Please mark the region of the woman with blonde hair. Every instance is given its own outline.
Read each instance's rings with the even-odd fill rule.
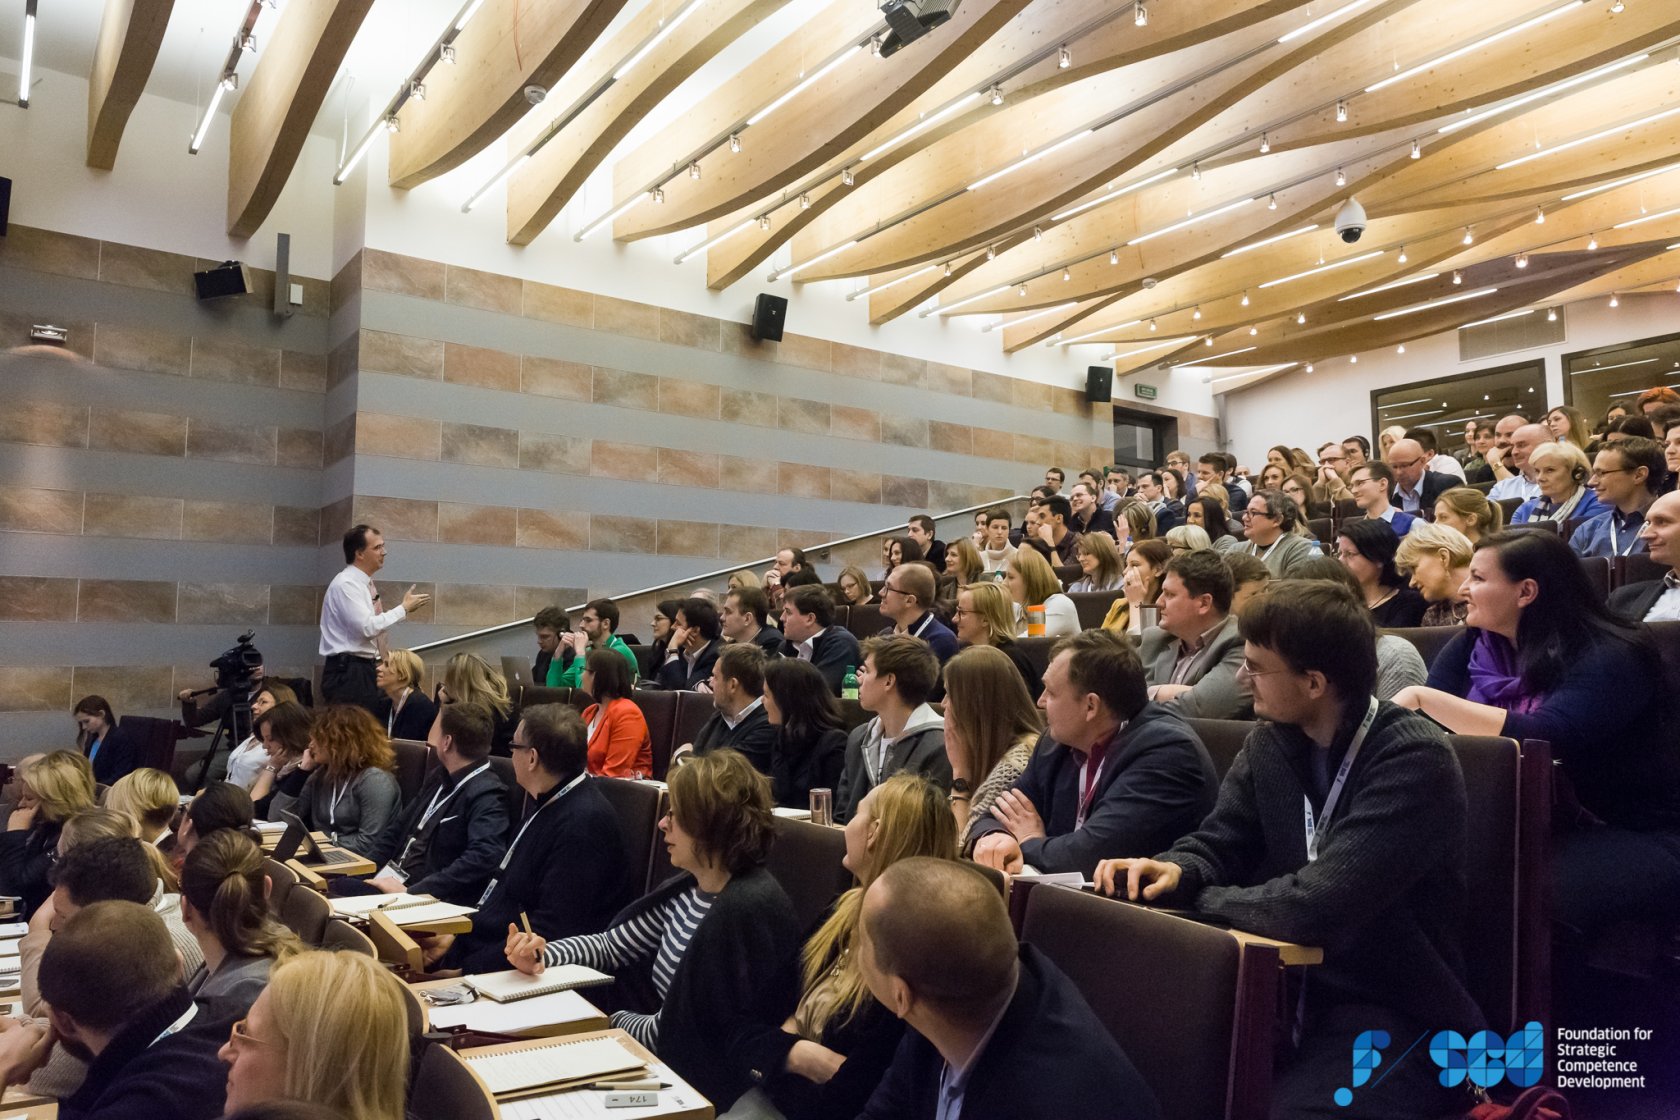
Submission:
[[[345,1120],[404,1120],[410,1049],[408,1007],[401,981],[374,959],[355,952],[309,951],[276,966],[246,1018],[236,1022],[219,1055],[228,1066],[225,1107],[228,1114],[272,1102],[291,1100],[323,1105]]]
[[[1592,468],[1583,450],[1571,443],[1554,441],[1540,444],[1529,453],[1529,466],[1539,489],[1539,495],[1524,502],[1510,517],[1513,525],[1537,521],[1556,521],[1583,520],[1608,513],[1608,508],[1598,501],[1595,491],[1586,484]]]
[[[1015,640],[1016,625],[1013,602],[1002,585],[994,581],[981,581],[966,585],[959,590],[952,625],[959,641],[965,648],[992,647],[1001,651],[1019,673],[1034,703],[1043,689],[1042,676]]]
[[[1080,629],[1076,607],[1062,591],[1060,583],[1049,563],[1035,548],[1019,548],[1007,567],[1006,583],[1014,601],[1018,637],[1028,636],[1028,608],[1043,607],[1044,637],[1060,637],[1077,633]]]
[[[1406,430],[1403,425],[1396,424],[1382,429],[1378,437],[1380,452],[1380,458],[1386,459],[1388,450],[1393,443],[1404,438]]]
[[[464,652],[453,655],[446,664],[442,683],[438,691],[438,703],[461,701],[480,703],[490,709],[492,720],[492,753],[504,757],[510,756],[512,736],[515,728],[512,703],[505,678],[480,655]]]
[[[1256,489],[1280,489],[1291,472],[1278,462],[1270,461],[1261,471],[1258,484]]]
[[[169,774],[154,768],[140,768],[126,775],[110,788],[104,802],[106,808],[124,812],[137,823],[139,838],[156,848],[173,841],[171,826],[180,807],[180,791]]]
[[[1084,576],[1068,587],[1068,592],[1105,592],[1118,590],[1120,586],[1123,562],[1114,539],[1102,531],[1081,535],[1075,551]]]
[[[267,759],[267,753],[255,730],[257,719],[281,703],[297,703],[297,697],[290,687],[279,681],[266,680],[251,701],[251,734],[231,751],[227,760],[226,779],[248,790],[253,786]]]
[[[840,596],[844,603],[854,606],[868,605],[874,602],[871,582],[862,568],[856,565],[847,565],[840,571],[837,580]]]
[[[41,756],[20,769],[21,796],[0,839],[0,893],[20,897],[24,919],[32,915],[53,890],[48,877],[64,822],[77,813],[94,806],[95,786],[91,764],[78,752],[59,750]]]
[[[181,869],[182,921],[198,942],[204,961],[189,978],[186,986],[200,1007],[216,1018],[244,1017],[268,982],[271,969],[303,951],[297,935],[273,919],[268,905],[272,884],[264,869],[264,853],[247,835],[225,829],[207,838],[188,856]]]
[[[1499,504],[1490,501],[1482,491],[1466,486],[1448,488],[1438,496],[1435,511],[1435,524],[1459,530],[1473,545],[1483,537],[1499,531],[1503,526],[1503,509]]]
[[[1410,578],[1411,586],[1418,591],[1429,605],[1418,624],[1425,627],[1464,625],[1468,601],[1465,589],[1475,545],[1459,531],[1443,524],[1419,521],[1400,541],[1395,557],[1396,566]]]
[[[978,581],[984,573],[985,565],[978,551],[971,542],[962,537],[947,547],[946,558],[946,573],[957,581],[958,587]]]
[[[763,589],[762,579],[756,572],[746,569],[741,569],[730,574],[726,588],[731,591],[749,587]]]
[[[942,792],[919,774],[899,773],[868,792],[846,827],[844,864],[859,884],[838,898],[826,920],[805,944],[802,955],[803,990],[795,1010],[779,1030],[764,1040],[764,1070],[773,1070],[765,1089],[777,1109],[788,1118],[850,1118],[860,1113],[890,1064],[904,1030],[903,1021],[873,998],[861,972],[858,939],[864,892],[888,867],[908,857],[957,858],[955,829]]]
[[[425,741],[437,714],[437,704],[420,689],[425,670],[421,657],[409,650],[392,650],[377,664],[376,683],[383,695],[378,717],[390,738]]]
[[[317,716],[311,729],[305,767],[312,770],[297,801],[298,814],[309,828],[326,831],[334,843],[365,856],[376,849],[379,838],[398,810],[401,794],[394,774],[395,756],[387,738],[371,714],[357,705],[330,705]]]
[[[960,837],[960,848],[966,851],[973,840],[969,826],[989,813],[999,794],[1011,788],[1024,770],[1043,731],[1042,719],[1013,664],[1000,651],[974,646],[957,654],[945,665],[945,747],[952,769],[951,811]]]
[[[1175,554],[1206,550],[1213,548],[1211,536],[1202,526],[1190,524],[1176,526],[1166,533],[1165,541]]]
[[[1144,501],[1133,498],[1123,500],[1115,518],[1117,545],[1122,555],[1128,553],[1133,543],[1154,539],[1158,532],[1156,515]]]

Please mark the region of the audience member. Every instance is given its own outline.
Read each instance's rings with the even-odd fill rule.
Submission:
[[[1196,465],[1197,495],[1203,494],[1210,486],[1217,485],[1226,487],[1228,498],[1226,503],[1228,510],[1240,513],[1246,504],[1247,492],[1232,483],[1235,459],[1220,451],[1209,451],[1200,456]]]
[[[419,741],[425,739],[437,714],[437,704],[420,690],[425,668],[419,656],[408,650],[392,650],[378,662],[376,669],[376,683],[382,694],[381,709],[375,716],[385,725],[388,737]],[[229,759],[229,779],[249,789],[254,782],[254,773],[250,782],[241,781],[235,774],[233,760]]]
[[[1180,477],[1170,470],[1146,472],[1139,477],[1138,495],[1148,506],[1155,518],[1157,533],[1162,534],[1183,523],[1186,515],[1182,496],[1170,493],[1176,484],[1182,491]]]
[[[1128,553],[1133,543],[1154,539],[1157,535],[1157,523],[1156,516],[1147,503],[1136,497],[1129,497],[1120,504],[1116,512],[1115,535],[1118,549],[1123,556]]]
[[[1164,539],[1174,555],[1197,551],[1207,551],[1212,549],[1212,542],[1208,534],[1200,525],[1186,524],[1175,527],[1167,532]],[[1211,498],[1197,500],[1213,502]]]
[[[1230,529],[1227,508],[1220,499],[1225,490],[1221,484],[1213,483],[1201,487],[1198,497],[1186,503],[1186,524],[1177,528],[1190,528],[1203,530],[1212,548],[1213,542],[1228,538],[1237,539]]]
[[[256,721],[279,703],[297,701],[296,695],[290,687],[280,682],[264,680],[250,699],[251,721],[251,734],[231,750],[225,761],[225,778],[247,789],[251,789],[267,760],[267,753],[256,732]],[[96,764],[95,771],[97,781],[98,769]]]
[[[1177,556],[1166,564],[1159,600],[1159,625],[1143,630],[1139,651],[1150,699],[1168,706],[1186,718],[1251,719],[1253,698],[1236,677],[1244,653],[1236,619],[1230,612],[1234,589],[1231,574],[1220,556],[1210,550]]]
[[[587,728],[588,772],[595,776],[622,778],[651,778],[653,774],[651,734],[645,716],[633,698],[633,677],[616,651],[606,648],[590,650],[584,659],[582,690],[595,701],[582,711],[582,719]]]
[[[1550,410],[1543,421],[1551,440],[1560,443],[1568,443],[1585,452],[1593,440],[1583,415],[1575,408],[1565,405],[1559,405]]]
[[[1003,653],[1020,675],[1033,703],[1043,688],[1041,675],[1014,638],[1016,624],[1013,613],[1014,604],[1003,587],[994,582],[982,582],[965,585],[958,593],[954,619],[959,642],[966,648],[981,646],[995,647]]]
[[[656,667],[664,664],[670,637],[677,611],[682,601],[678,599],[665,599],[657,604],[651,623],[651,664]],[[771,596],[773,604],[779,600],[781,593],[778,587]]]
[[[605,597],[588,601],[579,619],[578,631],[559,635],[560,661],[551,664],[547,684],[551,687],[579,688],[588,653],[597,649],[611,650],[626,661],[633,684],[640,674],[635,652],[616,634],[621,618],[618,604]]]
[[[677,610],[664,663],[658,669],[657,682],[661,687],[672,690],[700,690],[706,687],[722,646],[717,610],[711,603],[695,596],[682,601]]]
[[[763,589],[763,582],[758,573],[747,569],[740,569],[731,573],[727,582],[727,589],[731,591],[747,588]]]
[[[1035,538],[1046,546],[1058,565],[1072,565],[1076,563],[1075,554],[1078,537],[1069,524],[1072,518],[1072,507],[1068,499],[1058,494],[1045,498],[1040,508],[1041,520]]]
[[[1530,452],[1529,463],[1540,494],[1525,501],[1511,516],[1512,525],[1536,521],[1555,521],[1561,524],[1571,520],[1582,520],[1606,515],[1609,511],[1599,503],[1593,491],[1586,485],[1591,471],[1585,452],[1573,444],[1541,443]]]
[[[257,735],[261,737],[267,759],[248,792],[257,818],[271,821],[278,820],[280,812],[293,810],[309,775],[303,764],[308,745],[313,716],[298,703],[281,703],[255,721]]]
[[[1640,535],[1647,511],[1661,491],[1667,472],[1663,447],[1655,441],[1634,438],[1606,446],[1597,452],[1589,479],[1598,502],[1607,512],[1578,526],[1570,538],[1570,546],[1577,555],[1612,557],[1632,555],[1645,551],[1645,543]],[[1575,519],[1582,517],[1577,508]]]
[[[615,811],[586,772],[586,729],[574,709],[557,703],[525,707],[515,732],[512,762],[515,780],[524,795],[517,827],[489,882],[477,900],[470,933],[434,938],[427,947],[427,961],[471,972],[505,969],[506,930],[524,917],[540,938],[555,939],[600,931],[631,892],[630,870]]]
[[[1341,440],[1341,444],[1348,457],[1349,469],[1370,460],[1371,445],[1369,440],[1363,435],[1354,435]],[[1310,471],[1313,464],[1303,451],[1299,457],[1301,467]]]
[[[1018,637],[1031,636],[1032,608],[1042,608],[1044,637],[1060,637],[1079,632],[1080,627],[1076,606],[1061,590],[1061,584],[1048,562],[1033,550],[1023,549],[1017,552],[1007,571],[1006,583],[1013,603]]]
[[[769,600],[761,588],[750,587],[730,590],[726,595],[720,613],[720,630],[726,642],[755,644],[768,656],[776,656],[784,640],[779,630],[768,624]]]
[[[1072,488],[1068,499],[1073,513],[1069,526],[1073,533],[1080,536],[1091,533],[1112,534],[1114,530],[1114,520],[1112,512],[1102,507],[1100,496],[1102,492],[1101,487],[1083,480]]]
[[[1078,872],[1089,876],[1099,859],[1125,851],[1159,850],[1194,828],[1212,806],[1218,781],[1207,751],[1177,713],[1149,701],[1142,665],[1126,639],[1104,631],[1085,631],[1057,643],[1039,703],[1046,714],[1046,733],[1014,788],[1000,795],[989,813],[978,819],[973,857],[982,864],[1015,874],[1027,863],[1042,872]]]
[[[1404,690],[1394,702],[1418,710],[1456,733],[1548,741],[1557,764],[1552,864],[1555,918],[1567,927],[1589,933],[1621,918],[1671,912],[1680,893],[1680,752],[1666,722],[1661,659],[1648,629],[1612,613],[1595,595],[1577,559],[1561,539],[1548,533],[1506,532],[1480,541],[1472,560],[1466,628],[1433,660],[1428,687]]]
[[[927,702],[939,682],[940,664],[926,643],[903,634],[869,638],[862,646],[863,659],[857,670],[860,706],[875,717],[849,732],[842,775],[834,799],[835,820],[847,822],[867,792],[894,774],[904,771],[925,775],[943,788],[950,787],[951,775],[943,744],[943,718]]]
[[[1503,525],[1503,511],[1501,506],[1489,500],[1488,496],[1471,487],[1455,487],[1444,492],[1438,497],[1435,509],[1435,523],[1457,530],[1474,544],[1483,536],[1499,530]]]
[[[1106,860],[1095,870],[1098,889],[1132,899],[1192,908],[1254,933],[1322,948],[1325,960],[1308,974],[1295,1013],[1296,1041],[1284,1045],[1272,1091],[1271,1116],[1331,1115],[1329,1101],[1347,1077],[1349,1046],[1358,1033],[1377,1028],[1409,1040],[1449,1022],[1462,1033],[1480,1027],[1484,1016],[1465,986],[1461,929],[1467,902],[1464,865],[1468,815],[1464,783],[1452,748],[1436,725],[1373,698],[1375,633],[1368,614],[1352,595],[1317,580],[1281,583],[1248,607],[1241,626],[1247,649],[1243,675],[1251,682],[1258,723],[1237,755],[1211,815],[1157,857]],[[1397,1064],[1334,1113],[1362,1117],[1436,1117],[1465,1111],[1464,1089],[1444,1090],[1431,1063]]]
[[[1418,517],[1429,517],[1432,513],[1436,499],[1441,492],[1463,483],[1460,474],[1442,473],[1430,467],[1432,450],[1409,434],[1390,446],[1385,455],[1385,462],[1392,476],[1387,500],[1400,511]],[[1418,429],[1419,433],[1433,441],[1433,436],[1425,429]]]
[[[1140,634],[1144,628],[1141,607],[1153,607],[1159,597],[1160,583],[1166,564],[1175,553],[1173,547],[1162,538],[1137,543],[1128,555],[1122,579],[1122,597],[1112,605],[1102,625],[1103,629],[1118,633]]]
[[[1464,468],[1454,457],[1440,450],[1438,438],[1434,430],[1428,427],[1414,427],[1406,431],[1405,438],[1417,444],[1423,453],[1422,474],[1424,489],[1428,489],[1429,475],[1446,476],[1451,481],[1433,488],[1436,494],[1455,485],[1465,484]],[[1414,490],[1404,484],[1409,470],[1404,472],[1394,462],[1394,453],[1392,445],[1386,458],[1395,471],[1400,490]],[[1396,504],[1405,505],[1396,497]],[[1424,509],[1433,506],[1431,501]]]
[[[1167,453],[1165,460],[1165,470],[1176,474],[1174,478],[1164,481],[1164,486],[1170,490],[1170,496],[1182,500],[1194,496],[1196,487],[1196,475],[1189,454],[1179,448]]]
[[[790,574],[807,570],[807,561],[803,550],[796,548],[783,548],[777,552],[773,565],[764,575],[764,587],[769,598],[773,612],[779,612],[782,606],[785,581]]]
[[[845,831],[846,849],[842,861],[859,885],[838,898],[826,919],[807,941],[802,952],[803,990],[794,1013],[777,1033],[764,1036],[761,1068],[772,1072],[764,1086],[780,1114],[805,1120],[851,1120],[861,1111],[893,1059],[903,1035],[903,1023],[871,995],[860,970],[857,937],[863,897],[871,883],[891,865],[914,856],[951,861],[956,858],[955,831],[941,791],[923,778],[900,773],[867,794]]]
[[[876,1002],[906,1022],[907,1031],[888,1070],[859,1116],[859,1120],[962,1116],[966,1120],[1015,1120],[1025,1117],[1078,1117],[1082,1120],[1159,1120],[1161,1113],[1153,1094],[1071,982],[1033,946],[1017,942],[1001,893],[975,869],[950,861],[911,857],[888,867],[864,893],[860,926],[859,969]]]
[[[505,678],[483,657],[474,653],[461,652],[451,656],[446,663],[442,682],[438,690],[438,703],[470,702],[480,704],[488,710],[492,721],[491,752],[505,758],[510,752],[515,713]]]
[[[412,584],[396,607],[386,610],[372,578],[386,562],[386,545],[378,529],[358,523],[343,534],[342,550],[346,566],[330,581],[321,606],[319,654],[325,659],[320,688],[321,702],[359,704],[372,712],[378,707],[380,696],[376,683],[376,662],[387,644],[389,630],[432,600],[429,594],[416,592]]]
[[[1441,523],[1419,523],[1399,544],[1395,557],[1396,568],[1409,576],[1410,586],[1420,594],[1428,605],[1417,625],[1427,627],[1463,625],[1467,609],[1466,587],[1474,544],[1459,531]]]
[[[188,856],[196,845],[219,831],[232,830],[254,837],[254,807],[248,793],[230,782],[211,782],[190,801],[183,816],[172,855],[177,866]]]
[[[1657,409],[1666,405],[1680,404],[1680,393],[1666,386],[1657,386],[1642,392],[1635,400],[1635,410],[1640,415],[1647,416]]]
[[[49,877],[63,823],[78,812],[95,805],[93,772],[86,758],[73,751],[53,751],[20,768],[21,796],[0,838],[0,893],[19,898],[22,915],[26,920],[46,900],[52,889]]]
[[[777,733],[766,714],[762,700],[765,658],[761,650],[751,645],[732,645],[724,648],[713,664],[710,685],[714,710],[696,734],[693,742],[678,749],[680,754],[690,751],[702,756],[725,748],[738,751],[761,773],[770,775]]]
[[[1355,469],[1349,482],[1355,503],[1364,514],[1364,520],[1386,522],[1397,538],[1408,533],[1416,517],[1392,506],[1389,497],[1394,481],[1392,472],[1385,462],[1368,462]],[[1345,519],[1342,528],[1354,520]]]
[[[1466,485],[1490,485],[1494,480],[1493,471],[1486,458],[1487,451],[1494,446],[1495,432],[1493,425],[1484,420],[1467,424],[1467,454],[1463,464]]]
[[[986,571],[984,563],[979,552],[966,540],[958,540],[947,546],[945,574],[954,579],[958,587],[981,580]]]
[[[381,835],[397,815],[402,794],[394,774],[395,757],[392,748],[371,714],[359,706],[336,704],[325,707],[315,719],[310,734],[310,755],[315,763],[297,802],[297,811],[307,827],[326,832],[334,844],[370,858],[377,852]]]
[[[1645,415],[1629,415],[1612,422],[1607,428],[1603,438],[1604,443],[1613,443],[1632,438],[1656,438],[1656,429],[1652,419],[1657,413],[1658,409],[1652,409]]]
[[[845,674],[862,664],[858,640],[846,628],[834,626],[834,605],[826,589],[819,586],[792,590],[788,593],[782,614],[782,631],[785,637],[781,656],[807,661],[819,669],[834,695],[839,696]]]
[[[174,835],[171,827],[180,807],[180,791],[171,775],[154,768],[141,768],[130,772],[108,790],[104,802],[106,808],[127,814],[136,824],[138,838],[155,849],[173,845]]]
[[[76,702],[72,711],[78,730],[78,747],[92,767],[95,781],[100,785],[110,785],[139,764],[140,744],[126,730],[118,728],[118,720],[107,700],[98,695],[89,695]]]
[[[404,1120],[410,1049],[407,1001],[401,982],[378,961],[358,953],[313,951],[300,954],[277,967],[246,1018],[221,1032],[224,1043],[219,1053],[226,1066],[226,1106],[232,1112],[282,1100],[311,1103],[332,1109],[343,1120]]]
[[[1065,473],[1062,468],[1053,466],[1046,469],[1043,486],[1047,494],[1059,494],[1065,480]]]
[[[1260,559],[1273,574],[1281,578],[1291,577],[1301,564],[1321,554],[1317,540],[1304,532],[1303,518],[1299,504],[1281,490],[1262,488],[1253,495],[1243,515],[1247,541],[1233,537],[1216,541],[1214,546],[1224,553],[1246,554]]]
[[[926,514],[918,514],[911,517],[907,524],[907,532],[909,537],[921,551],[922,557],[937,570],[944,570],[947,545],[936,539],[936,525],[933,518]]]
[[[1351,500],[1353,496],[1347,481],[1354,467],[1343,444],[1336,441],[1327,441],[1318,450],[1318,467],[1314,479],[1315,498],[1327,507],[1339,501]],[[1362,466],[1371,461],[1367,459],[1357,465]]]
[[[1242,553],[1228,552],[1220,556],[1231,575],[1233,591],[1230,613],[1239,617],[1243,609],[1252,598],[1263,591],[1272,579],[1272,574],[1265,564],[1256,557]]]
[[[950,629],[933,614],[932,608],[935,602],[935,580],[931,571],[923,564],[907,564],[894,569],[889,575],[881,590],[881,614],[892,623],[881,631],[882,635],[906,635],[925,641],[942,664],[957,651],[957,639]]]
[[[1529,459],[1532,450],[1551,439],[1549,432],[1543,425],[1528,423],[1520,417],[1507,416],[1496,427],[1496,446],[1489,459],[1497,480],[1487,494],[1488,500],[1496,502],[1509,498],[1531,499],[1539,496],[1539,491]],[[1513,419],[1520,421],[1507,435],[1500,434]]]
[[[1017,548],[1010,540],[1010,524],[1008,512],[1000,507],[986,513],[986,544],[980,553],[983,566],[987,572],[999,573],[1005,571]]]
[[[538,652],[533,662],[530,684],[547,687],[551,667],[555,666],[555,655],[558,651],[561,635],[570,632],[570,615],[562,608],[550,605],[539,610],[533,619],[533,628],[538,645]]]
[[[1314,484],[1310,473],[1297,471],[1287,476],[1277,488],[1296,503],[1300,518],[1304,520],[1312,518],[1329,516],[1329,506],[1314,496]]]
[[[1042,718],[1021,679],[1019,671],[1002,652],[987,646],[973,646],[958,654],[945,668],[945,750],[953,773],[949,803],[963,852],[979,837],[974,826],[990,812],[1000,794],[1012,789],[1022,774],[1043,731]]]
[[[225,1021],[245,1017],[267,983],[272,969],[303,950],[296,935],[273,918],[268,904],[272,883],[264,868],[264,852],[248,837],[225,829],[198,845],[182,866],[182,922],[195,938],[203,958],[196,970],[188,974],[187,987],[194,1000],[211,1019]]]
[[[1082,535],[1078,548],[1078,562],[1083,574],[1082,578],[1068,586],[1068,593],[1112,592],[1120,590],[1123,559],[1116,547],[1113,537],[1104,531]]]
[[[886,555],[882,580],[890,579],[891,573],[904,564],[922,561],[924,559],[919,545],[911,538],[907,536],[902,537],[894,536],[887,539]]]
[[[871,583],[863,569],[855,565],[848,565],[841,569],[836,581],[841,597],[845,603],[854,606],[868,605],[875,602]]]
[[[603,933],[547,942],[510,924],[505,955],[518,970],[534,975],[546,967],[577,962],[618,975],[636,966],[650,967],[658,1008],[651,1013],[615,1011],[611,1019],[702,1093],[721,1114],[755,1084],[760,1051],[775,1034],[795,1001],[797,978],[794,967],[800,933],[791,901],[764,865],[773,836],[770,782],[736,751],[720,750],[673,771],[669,783],[670,809],[660,823],[677,874],[622,912]]]
[[[1680,621],[1680,494],[1671,492],[1656,499],[1646,512],[1640,535],[1651,560],[1670,569],[1659,579],[1630,583],[1613,591],[1608,599],[1611,610],[1629,619],[1650,622]]]
[[[841,710],[821,673],[812,665],[794,658],[776,658],[765,661],[763,677],[763,711],[776,733],[770,769],[774,801],[779,805],[800,808],[808,807],[811,789],[837,789],[844,763],[847,732]]]
[[[1387,629],[1418,626],[1427,604],[1419,593],[1411,588],[1397,570],[1394,560],[1400,541],[1389,525],[1377,519],[1348,520],[1340,526],[1337,539],[1337,557],[1355,578],[1376,625]]]

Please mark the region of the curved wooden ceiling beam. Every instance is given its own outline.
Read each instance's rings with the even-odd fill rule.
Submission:
[[[292,171],[333,79],[374,0],[297,0],[285,6],[263,52],[230,116],[228,228],[231,237],[252,237],[270,213]]]
[[[89,112],[86,161],[88,166],[103,170],[112,170],[125,127],[153,69],[175,0],[106,0],[94,52],[93,66],[89,76]]]
[[[531,109],[525,86],[553,87],[597,39],[624,6],[626,0],[487,0],[453,41],[456,64],[435,66],[426,77],[426,100],[409,99],[400,110],[401,131],[389,138],[389,185],[409,190],[460,165],[504,134]]]
[[[527,133],[513,148],[521,151],[547,134],[539,148],[509,176],[507,195],[508,242],[527,245],[551,222],[624,137],[671,92],[709,60],[751,28],[787,4],[790,0],[704,0],[644,57],[636,55],[668,19],[677,18],[690,0],[662,0],[646,9],[594,53],[585,65],[573,68],[544,101],[560,107],[558,113]],[[618,79],[619,68],[634,58],[635,66]]]

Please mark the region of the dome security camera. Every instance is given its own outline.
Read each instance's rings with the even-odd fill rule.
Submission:
[[[1350,198],[1337,212],[1334,225],[1335,231],[1342,241],[1349,244],[1358,242],[1368,226],[1366,213],[1356,199]]]

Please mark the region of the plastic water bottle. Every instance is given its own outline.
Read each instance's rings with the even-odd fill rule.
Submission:
[[[854,666],[847,666],[841,682],[841,699],[846,700],[857,700],[859,696],[859,682]]]

